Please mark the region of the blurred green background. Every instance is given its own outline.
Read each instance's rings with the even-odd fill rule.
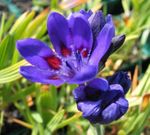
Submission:
[[[150,135],[150,54],[150,0],[140,0],[0,0],[0,134],[5,135],[142,135]],[[81,113],[77,110],[75,102],[72,95],[72,91],[77,85],[69,85],[65,84],[60,87],[56,87],[49,85],[44,85],[36,83],[32,83],[21,77],[21,75],[17,72],[20,66],[29,64],[21,58],[15,47],[16,40],[31,37],[39,39],[49,44],[51,44],[47,34],[46,23],[47,15],[52,11],[57,11],[67,16],[72,12],[79,11],[80,9],[91,10],[94,12],[98,10],[102,10],[106,16],[108,13],[113,15],[113,20],[116,27],[116,34],[126,34],[126,40],[123,46],[119,50],[109,57],[105,65],[104,69],[98,74],[103,77],[110,75],[119,70],[127,71],[130,75],[132,80],[132,85],[127,95],[130,107],[125,116],[109,125],[93,125],[81,117]]]

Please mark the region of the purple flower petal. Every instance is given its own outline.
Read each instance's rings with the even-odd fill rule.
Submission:
[[[71,28],[72,33],[72,37],[74,41],[73,46],[74,44],[74,49],[78,50],[87,49],[89,52],[91,49],[93,40],[92,36],[92,32],[90,26],[88,22],[82,14],[78,13],[74,14],[73,13],[69,20],[69,24]]]
[[[44,57],[47,57],[53,55],[53,53],[51,49],[44,43],[36,39],[26,38],[28,39],[18,40],[17,43],[17,48],[20,53],[22,56],[23,57],[29,62],[34,65],[42,69],[48,69],[49,67],[49,66],[45,60]]]
[[[105,124],[107,124],[111,122],[120,118],[121,117],[127,112],[128,108],[128,102],[125,98],[121,97],[117,100],[117,101],[111,104],[105,108],[102,112],[102,118],[100,123]]]
[[[114,37],[113,36],[111,44],[109,48],[105,54],[102,58],[99,64],[99,68],[102,69],[103,68],[106,61],[111,54],[121,47],[125,40],[125,35],[119,35]]]
[[[96,76],[97,72],[97,67],[96,66],[84,65],[82,66],[84,67],[80,67],[82,68],[78,71],[74,71],[76,72],[73,77],[69,80],[68,79],[68,83],[73,84],[81,84],[92,79]]]
[[[47,70],[42,70],[38,68],[31,66],[24,66],[20,67],[20,74],[22,75],[29,80],[33,82],[37,82],[45,84],[52,84],[57,86],[62,84],[64,83],[58,75],[54,73]]]
[[[122,35],[115,36],[112,40],[112,48],[111,46],[112,50],[111,48],[111,53],[115,51],[119,48],[120,48],[123,43],[124,43],[126,36],[122,34]]]
[[[52,43],[56,52],[62,56],[67,57],[65,56],[71,55],[71,36],[70,38],[71,34],[69,28],[67,19],[65,17],[58,13],[54,12],[53,12],[48,16],[47,25],[48,33],[50,37]]]
[[[111,24],[109,25],[113,25],[113,22],[112,17],[109,13],[106,17],[106,23]]]
[[[122,86],[119,84],[111,84],[110,87],[110,91],[114,91],[112,92],[117,93],[121,95],[124,95],[124,91]]]
[[[87,19],[91,16],[93,12],[91,10],[87,11],[86,11],[82,9],[82,10],[79,11],[79,13],[83,14]]]
[[[109,88],[108,81],[102,78],[98,78],[93,80],[86,86],[85,85],[81,85],[73,91],[73,95],[75,100],[77,101],[75,102],[79,102],[87,100],[91,101],[95,101],[101,98],[104,94]]]
[[[100,108],[101,104],[101,101],[92,102],[90,101],[86,101],[84,102],[79,102],[77,107],[78,107],[79,110],[83,112],[83,117],[89,120],[90,122],[95,123],[99,120],[99,116],[101,112],[101,106]]]
[[[88,83],[86,87],[85,85],[85,90],[86,96],[89,101],[95,101],[101,99],[109,89],[109,85],[107,80],[102,78],[97,78],[93,80]]]
[[[94,79],[88,83],[87,87],[90,88],[97,89],[104,92],[108,90],[109,89],[109,85],[107,80],[103,78],[98,78]]]
[[[115,34],[115,30],[113,25],[110,25],[108,22],[102,29],[97,38],[97,43],[96,47],[93,51],[90,58],[89,63],[92,65],[98,65],[100,60],[101,60],[101,59],[105,54],[109,48],[111,44],[112,38],[113,38]]]
[[[131,85],[131,81],[127,73],[128,72],[118,72],[116,73],[112,76],[108,77],[108,80],[110,84],[120,84],[122,86],[125,93],[125,95],[128,91]]]
[[[125,98],[121,97],[116,101],[116,105],[117,103],[119,107],[120,116],[119,114],[117,118],[118,119],[127,112],[129,104],[128,103],[128,102]]]
[[[127,112],[128,108],[128,102],[125,98],[121,97],[119,99],[105,108],[102,112],[102,118],[100,123],[107,124],[111,122],[120,118],[121,117]]]
[[[124,96],[124,92],[122,86],[118,84],[112,84],[114,85],[110,85],[110,89],[106,94],[105,96],[104,94],[104,100],[103,98],[104,102],[105,106],[106,105],[114,101],[114,99],[116,99],[120,97],[121,95],[123,97]],[[112,96],[109,96],[110,95]]]
[[[107,124],[113,121],[114,119],[115,121],[120,113],[119,110],[119,106],[115,103],[113,103],[111,104],[103,110],[101,116],[102,114],[102,118],[100,122],[102,124]]]
[[[81,101],[86,100],[86,95],[84,89],[85,91],[85,87],[86,86],[82,85],[78,87],[73,91],[73,95],[76,102],[80,102]]]
[[[104,26],[106,22],[105,19],[104,15],[103,15],[102,11],[97,11],[99,12],[94,13],[90,16],[88,20],[90,24],[93,34],[93,37],[94,40],[95,42],[96,38],[101,30]],[[95,48],[95,44],[94,43],[93,50]]]

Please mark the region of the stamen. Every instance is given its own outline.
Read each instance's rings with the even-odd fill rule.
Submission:
[[[88,50],[84,50],[83,52],[82,50],[82,55],[83,57],[87,57],[88,55]]]
[[[62,55],[65,57],[72,55],[71,54],[71,50],[68,49],[64,47],[62,47],[61,50]]]
[[[84,58],[88,56],[88,50],[85,48],[81,47],[79,50],[79,51],[82,55]]]

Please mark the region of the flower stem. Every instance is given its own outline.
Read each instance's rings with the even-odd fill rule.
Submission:
[[[15,118],[12,118],[12,120],[13,122],[23,126],[27,128],[32,129],[34,127],[28,123],[25,122]]]
[[[103,125],[95,124],[94,126],[97,133],[97,135],[104,135],[105,134],[104,131],[104,126]]]

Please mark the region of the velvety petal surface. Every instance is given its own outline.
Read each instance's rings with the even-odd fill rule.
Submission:
[[[91,10],[87,11],[86,11],[82,9],[82,10],[79,11],[80,13],[84,15],[87,19],[91,16],[93,12]]]
[[[112,16],[109,14],[107,15],[105,20],[107,21],[105,22],[111,25],[113,25],[113,23]]]
[[[119,35],[114,37],[113,36],[111,44],[109,48],[102,58],[99,64],[99,69],[101,70],[103,68],[106,61],[111,54],[121,47],[125,40],[125,35]]]
[[[20,53],[22,56],[24,58],[29,62],[34,65],[42,69],[49,69],[49,65],[47,63],[44,58],[49,56],[53,55],[53,53],[51,49],[44,43],[36,39],[28,38],[26,38],[28,39],[18,40],[16,44],[17,44],[17,48]]]
[[[123,97],[124,96],[124,92],[122,86],[118,84],[112,84],[114,85],[110,85],[110,90],[108,91],[107,92],[102,98],[103,98],[103,106],[106,106],[111,103],[115,101],[114,100],[118,99],[119,97]]]
[[[103,124],[107,124],[113,121],[118,119],[124,115],[126,113],[128,109],[128,102],[125,98],[121,97],[117,100],[117,101],[111,104],[105,108],[102,112],[102,116],[101,123]]]
[[[78,102],[86,100],[85,86],[83,85],[82,85],[78,87],[73,91],[73,95],[76,102]]]
[[[78,105],[78,109],[83,112],[83,117],[89,120],[90,122],[95,123],[97,120],[101,111],[101,106],[100,108],[101,102],[100,101],[94,102],[88,101],[84,101],[86,102],[79,102]]]
[[[111,83],[109,92],[113,91],[115,93],[119,94],[119,96],[124,95],[124,91],[122,86],[119,84],[112,84]]]
[[[111,46],[112,50],[111,48],[111,53],[115,51],[119,48],[120,48],[123,43],[124,43],[126,36],[124,35],[117,35],[119,36],[115,36],[112,40]]]
[[[63,55],[63,51],[67,52],[68,55],[70,55],[71,48],[70,44],[71,46],[71,39],[70,35],[71,36],[69,28],[67,19],[65,17],[58,13],[54,12],[53,12],[48,16],[47,25],[48,33],[50,37],[50,39],[53,45],[55,50],[58,54]]]
[[[109,89],[109,86],[108,81],[102,78],[97,78],[89,82],[87,86],[85,87],[85,91],[87,99],[90,101],[95,101],[101,99]]]
[[[87,88],[91,88],[96,89],[102,91],[107,91],[109,89],[109,85],[107,80],[103,78],[97,78],[95,79],[94,79],[88,83],[88,84]]]
[[[86,48],[86,49],[90,50],[92,46],[93,39],[92,37],[92,33],[89,23],[82,14],[78,13],[74,14],[73,13],[69,20],[69,24],[71,28],[72,35],[73,41],[74,49],[78,50]]]
[[[111,122],[120,118],[121,117],[127,112],[128,108],[128,101],[123,97],[118,98],[114,103],[113,103],[106,107],[102,112],[102,118],[100,122],[100,123],[105,124],[107,124]]]
[[[121,97],[116,101],[116,103],[119,107],[120,116],[119,114],[117,118],[118,119],[127,112],[128,108],[129,105],[127,100],[125,98]]]
[[[111,25],[108,23],[106,24],[105,25],[100,32],[97,38],[97,44],[91,55],[89,62],[91,65],[98,65],[100,60],[101,60],[101,59],[105,54],[109,48],[111,44],[112,38],[113,38],[115,34],[115,30],[113,25]]]
[[[78,71],[74,71],[76,72],[73,77],[69,80],[68,79],[68,83],[73,84],[81,84],[88,81],[92,79],[96,76],[97,72],[97,67],[95,66],[87,65],[83,65],[81,69]]]
[[[125,93],[125,95],[128,91],[131,85],[131,81],[129,77],[127,72],[123,72],[121,71],[116,73],[112,76],[108,77],[108,80],[110,84],[120,84],[122,86]]]
[[[54,73],[47,70],[42,70],[38,68],[31,66],[23,66],[21,67],[20,68],[20,74],[23,76],[27,79],[33,82],[37,82],[45,84],[52,84],[57,86],[62,84],[63,83],[64,83],[58,75]]]
[[[111,104],[103,110],[101,116],[102,114],[102,118],[100,122],[100,123],[105,124],[107,124],[113,121],[114,119],[115,121],[120,113],[119,110],[119,106],[115,103],[113,103]]]
[[[88,20],[90,24],[93,34],[93,39],[95,40],[101,30],[105,24],[106,23],[105,18],[102,12],[103,11],[99,11],[95,13],[94,13],[90,16]],[[95,46],[92,47],[95,48]]]

